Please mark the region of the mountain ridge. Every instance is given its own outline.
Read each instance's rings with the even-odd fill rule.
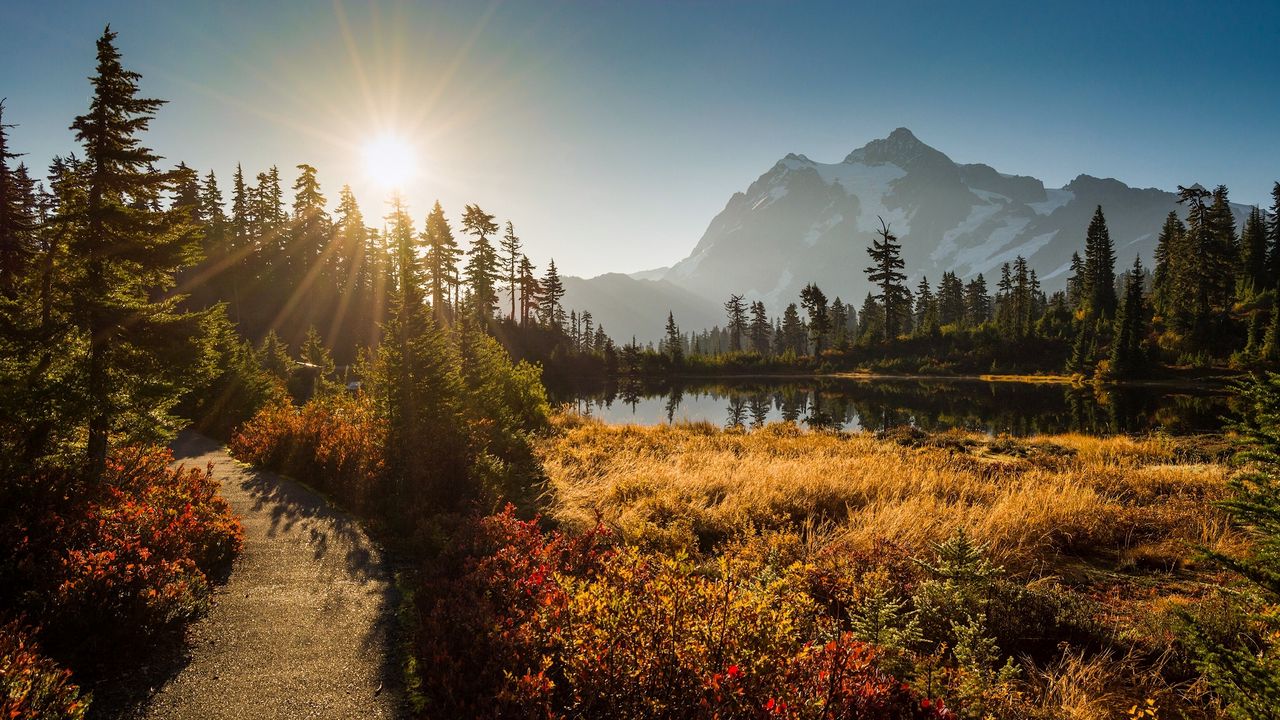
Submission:
[[[923,275],[936,285],[943,271],[954,271],[965,279],[984,273],[992,286],[1001,264],[1023,255],[1049,291],[1063,288],[1072,252],[1082,252],[1088,221],[1099,204],[1106,215],[1120,265],[1128,264],[1136,253],[1149,265],[1160,226],[1170,210],[1186,216],[1174,193],[1156,188],[1133,188],[1119,180],[1081,173],[1061,188],[1050,188],[1035,176],[1005,174],[985,163],[958,164],[943,152],[923,142],[909,128],[899,127],[883,138],[871,140],[836,163],[818,163],[801,154],[788,152],[742,191],[733,193],[709,224],[688,256],[671,266],[638,272],[628,276],[640,286],[578,278],[575,292],[566,292],[566,306],[590,309],[616,337],[659,338],[669,309],[683,327],[692,330],[723,322],[720,306],[731,292],[764,302],[772,315],[780,312],[808,282],[816,282],[829,295],[857,305],[870,288],[863,271],[868,262],[866,251],[882,218],[902,243],[909,283],[914,286]],[[600,298],[606,284],[613,291],[635,294],[611,303],[627,308],[626,317],[615,318],[614,326],[585,301]],[[684,291],[671,308],[662,306],[669,285]],[[1232,204],[1238,221],[1248,212],[1247,206]],[[654,320],[639,319],[647,308]],[[674,312],[678,304],[690,317]]]

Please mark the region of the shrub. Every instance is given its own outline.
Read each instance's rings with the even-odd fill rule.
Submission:
[[[433,669],[422,688],[429,708],[448,716],[657,718],[675,716],[699,718],[951,718],[942,705],[923,699],[879,668],[879,652],[824,620],[807,592],[806,566],[796,563],[773,573],[743,558],[722,555],[711,567],[699,567],[683,557],[648,554],[634,547],[607,547],[608,533],[599,527],[578,537],[540,531],[535,521],[520,521],[511,510],[480,521],[455,555],[441,563],[421,596],[435,599],[424,606],[417,644],[420,659]]]
[[[171,467],[172,453],[158,448],[123,448],[111,454],[103,481],[86,485],[73,471],[52,467],[11,480],[0,491],[0,545],[12,550],[0,564],[0,607],[38,619],[44,646],[78,672],[110,651],[114,658],[142,648],[157,634],[202,611],[208,598],[212,574],[225,567],[242,546],[242,527],[217,492],[218,484],[205,469]]]
[[[71,672],[41,654],[30,630],[16,620],[0,624],[0,716],[6,720],[77,720],[83,717],[88,706],[89,698],[81,695],[78,687],[71,682]]]
[[[385,423],[375,417],[373,408],[366,398],[336,395],[296,408],[287,404],[276,404],[261,410],[232,437],[229,448],[233,455],[244,462],[285,474],[319,488],[353,510],[366,514],[389,495],[384,459]]]

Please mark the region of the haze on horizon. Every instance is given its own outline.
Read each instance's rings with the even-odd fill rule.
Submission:
[[[316,165],[330,201],[350,182],[369,219],[380,215],[386,190],[369,179],[361,150],[384,134],[400,135],[418,148],[418,174],[405,194],[419,223],[437,197],[454,219],[470,201],[514,223],[543,265],[552,256],[565,273],[584,276],[665,266],[686,256],[725,201],[789,151],[829,163],[902,125],[958,162],[982,162],[1059,187],[1081,172],[1169,190],[1180,183],[1227,184],[1236,203],[1265,204],[1280,161],[1280,45],[1275,42],[1280,6],[1258,1],[1213,8],[1191,3],[1080,3],[1065,7],[1011,3],[594,4],[582,3],[225,3],[215,8],[115,2],[60,8],[24,0],[4,6],[7,42],[0,46],[0,86],[14,147],[40,175],[51,157],[76,149],[68,126],[88,98],[95,39],[108,22],[118,32],[127,67],[142,72],[144,94],[168,100],[147,141],[169,160],[216,172],[226,188],[238,160],[249,176],[275,163],[290,182],[297,163]]]

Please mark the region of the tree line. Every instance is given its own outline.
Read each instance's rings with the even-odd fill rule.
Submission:
[[[1057,369],[1088,375],[1129,376],[1157,365],[1230,365],[1239,367],[1280,361],[1280,313],[1275,310],[1280,282],[1280,181],[1273,187],[1270,213],[1255,206],[1238,228],[1226,188],[1179,187],[1178,198],[1185,217],[1171,211],[1159,233],[1154,268],[1146,268],[1139,258],[1120,272],[1102,206],[1097,207],[1085,232],[1083,255],[1073,252],[1065,289],[1046,294],[1034,268],[1021,256],[1002,264],[992,293],[982,272],[966,279],[946,270],[935,287],[923,276],[912,290],[908,285],[899,240],[883,222],[867,252],[871,263],[863,270],[873,289],[857,308],[809,283],[778,317],[769,317],[764,304],[733,293],[724,304],[726,324],[695,332],[683,333],[670,313],[659,351],[672,363],[694,357],[748,354],[785,363],[807,357],[839,360],[846,355],[909,348],[928,356],[961,339],[987,346],[1040,348]]]

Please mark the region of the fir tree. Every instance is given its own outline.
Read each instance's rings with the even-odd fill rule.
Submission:
[[[33,253],[29,238],[33,225],[29,210],[24,203],[16,168],[10,168],[10,161],[21,156],[8,150],[7,129],[14,126],[3,123],[4,102],[0,99],[0,298],[13,299],[17,293],[18,280],[24,271]]]
[[[1135,262],[1125,280],[1125,294],[1124,301],[1116,318],[1110,359],[1111,373],[1117,377],[1128,377],[1141,370],[1145,363],[1143,344],[1146,334],[1146,312],[1143,299],[1144,272],[1139,258],[1135,258]]]
[[[1261,209],[1254,207],[1247,218],[1240,239],[1240,273],[1236,295],[1238,300],[1245,300],[1252,297],[1268,286],[1267,261],[1267,228]]]
[[[747,308],[742,295],[731,294],[729,300],[725,302],[724,307],[728,318],[727,329],[729,333],[729,352],[736,352],[741,350],[741,341],[746,332],[747,326],[746,312]]]
[[[763,356],[769,354],[772,327],[767,316],[766,309],[763,302],[757,301],[751,304],[751,319],[749,329],[749,333],[752,349],[757,353]]]
[[[296,295],[312,287],[315,276],[324,265],[330,250],[331,219],[326,210],[326,199],[320,191],[316,168],[307,164],[300,164],[296,168],[301,172],[293,187],[295,194],[289,230],[290,237],[285,261],[290,288]],[[291,297],[290,302],[298,302]]]
[[[516,300],[521,254],[521,242],[519,237],[515,234],[513,225],[511,221],[507,221],[505,232],[502,238],[501,247],[503,254],[502,261],[507,274],[507,281],[510,298],[510,319],[514,322],[516,318]]]
[[[1090,317],[1110,320],[1115,314],[1117,303],[1115,288],[1115,254],[1101,206],[1098,206],[1088,226],[1083,269],[1083,292],[1088,313]]]
[[[960,325],[966,323],[966,303],[965,288],[960,279],[954,272],[944,271],[937,293],[937,309],[938,321],[940,325]]]
[[[519,274],[520,315],[520,322],[523,327],[529,324],[530,313],[538,307],[541,291],[540,284],[534,274],[535,269],[527,256],[521,255]]]
[[[808,324],[811,352],[815,357],[819,356],[826,347],[831,328],[828,312],[828,302],[825,295],[816,284],[810,283],[802,289],[800,297],[802,306],[806,311],[808,318]]]
[[[462,255],[440,203],[437,199],[426,221],[424,239],[427,248],[425,257],[426,275],[426,284],[430,291],[433,310],[437,319],[443,321],[446,316],[453,279],[456,274],[456,265]]]
[[[797,356],[805,354],[805,330],[795,303],[790,303],[784,311],[779,332],[775,335],[779,341],[779,354],[790,352]]]
[[[563,329],[565,317],[561,301],[565,293],[565,291],[553,258],[549,263],[546,273],[540,283],[540,302],[539,313],[544,323],[552,327]]]
[[[464,274],[470,290],[475,311],[479,317],[486,320],[492,316],[497,304],[497,283],[500,277],[498,256],[492,245],[488,240],[488,235],[495,233],[500,229],[494,221],[494,216],[484,212],[475,204],[465,206],[462,225],[467,232],[475,237],[467,254],[468,258]]]
[[[668,318],[666,323],[665,334],[664,349],[673,366],[680,367],[683,363],[683,342],[682,335],[679,328],[675,323],[673,313],[669,311]]]
[[[97,44],[97,67],[89,112],[76,118],[71,127],[84,148],[87,179],[85,206],[77,230],[70,239],[70,249],[76,265],[70,291],[72,303],[79,311],[72,317],[88,343],[82,384],[87,417],[86,465],[89,477],[96,481],[104,473],[111,433],[124,429],[124,417],[134,434],[149,435],[163,429],[167,410],[176,402],[179,369],[158,359],[162,343],[180,341],[187,318],[176,311],[180,298],[172,295],[155,300],[173,286],[175,272],[194,261],[195,250],[189,230],[175,215],[151,209],[169,183],[170,177],[150,169],[159,158],[138,139],[163,101],[138,97],[138,74],[124,69],[114,42],[116,34],[107,27]]]
[[[979,274],[965,286],[965,309],[966,323],[972,327],[977,327],[989,321],[991,317],[991,301],[984,276]]]
[[[1280,284],[1280,180],[1273,185],[1272,193],[1273,203],[1270,210],[1270,217],[1268,235],[1268,276],[1265,286],[1273,288]]]
[[[867,249],[873,264],[866,269],[868,280],[880,290],[874,297],[882,305],[884,317],[882,327],[884,339],[888,340],[897,337],[900,319],[903,314],[902,299],[905,294],[905,275],[901,270],[905,267],[900,255],[901,247],[896,238],[889,230],[888,225],[881,219],[882,228],[876,232],[881,236]]]

